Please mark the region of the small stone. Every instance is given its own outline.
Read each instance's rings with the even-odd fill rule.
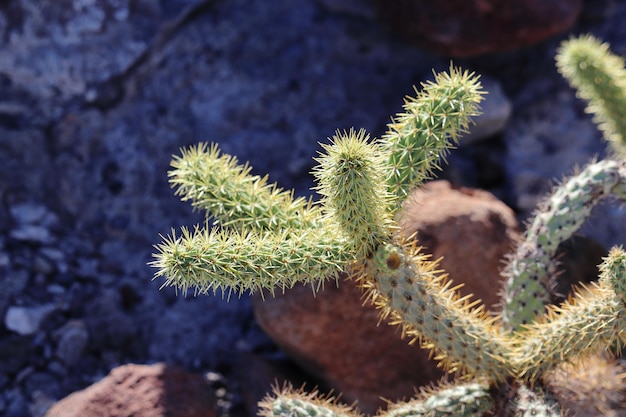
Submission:
[[[10,258],[8,254],[3,252],[0,252],[0,268],[3,267],[8,267],[10,264]]]
[[[80,258],[77,263],[77,267],[75,272],[79,277],[86,278],[95,278],[98,276],[99,266],[100,263],[98,259]]]
[[[37,243],[44,244],[52,242],[52,236],[50,232],[46,227],[35,225],[28,224],[24,224],[17,227],[11,231],[10,235],[13,239],[24,242]]]
[[[15,306],[9,307],[5,316],[5,324],[6,328],[21,335],[32,335],[37,332],[42,321],[52,312],[57,308],[52,305],[43,305],[45,306],[33,307],[27,307]]]
[[[62,363],[69,367],[75,365],[80,359],[89,339],[89,335],[85,325],[82,321],[76,320],[72,320],[65,325],[56,332],[58,343],[56,355]]]
[[[39,250],[40,254],[47,259],[54,263],[54,265],[59,273],[65,273],[68,271],[68,267],[65,253],[55,248],[48,247],[44,247]]]
[[[47,215],[48,211],[44,206],[30,203],[26,203],[24,204],[19,204],[15,205],[10,208],[10,212],[16,222],[20,224],[37,224],[41,222]]]

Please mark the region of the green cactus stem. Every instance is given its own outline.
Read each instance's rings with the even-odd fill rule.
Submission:
[[[503,272],[507,279],[505,288],[503,318],[506,326],[512,329],[518,329],[523,325],[531,322],[544,312],[545,306],[550,299],[550,290],[558,265],[556,253],[559,244],[570,237],[579,229],[589,216],[593,207],[606,196],[613,194],[619,195],[626,184],[626,163],[612,160],[603,160],[591,164],[553,190],[553,194],[537,210],[533,221],[525,234],[525,240],[520,244]]]
[[[273,293],[277,288],[281,290],[292,287],[296,282],[311,283],[314,289],[322,284],[324,279],[337,278],[340,271],[347,269],[353,260],[352,247],[328,229],[305,229],[301,231],[286,230],[276,233],[267,232],[260,234],[252,232],[242,233],[214,229],[210,230],[197,228],[192,232],[184,228],[180,237],[173,233],[157,246],[156,260],[150,265],[159,269],[154,277],[165,276],[166,280],[163,286],[173,286],[185,293],[192,287],[195,294],[221,291],[241,293],[267,290]]]
[[[445,158],[448,153],[458,142],[460,135],[469,128],[470,118],[479,114],[479,104],[482,99],[483,92],[477,75],[451,67],[449,73],[435,74],[435,82],[422,83],[423,91],[416,91],[416,97],[407,97],[403,107],[404,113],[398,114],[388,126],[388,131],[382,138],[382,144],[388,156],[388,163],[391,168],[388,172],[388,181],[391,194],[401,201],[406,197],[411,189],[431,177],[434,171],[439,169],[440,160]]]
[[[334,397],[320,395],[317,390],[307,393],[302,390],[294,390],[289,384],[281,388],[275,387],[273,394],[264,398],[259,404],[259,415],[263,417],[360,417],[360,414],[351,407],[340,404]]]
[[[594,114],[594,120],[614,150],[623,156],[626,156],[626,93],[626,72],[623,58],[615,55],[610,52],[608,44],[602,42],[590,35],[586,35],[564,42],[558,50],[556,58],[557,67],[560,72],[576,90],[578,96],[588,101],[587,112]]]
[[[626,339],[626,307],[624,302],[626,283],[626,253],[620,248],[614,248],[600,266],[601,274],[599,281],[577,291],[568,301],[560,306],[550,306],[546,315],[539,320],[524,326],[525,330],[516,335],[519,342],[512,356],[515,360],[519,377],[532,381],[544,375],[561,364],[574,361],[579,357],[610,348],[615,342],[623,344]]]
[[[321,203],[331,224],[327,226],[342,230],[346,239],[353,243],[354,252],[358,258],[363,258],[373,251],[381,244],[390,239],[392,219],[387,209],[390,204],[391,196],[387,191],[385,179],[385,160],[378,143],[369,143],[369,137],[363,129],[358,132],[352,131],[336,134],[329,145],[322,145],[325,153],[316,159],[318,165],[313,172],[319,185],[315,188],[322,197]]]
[[[368,262],[366,268],[358,279],[376,305],[381,309],[383,316],[391,316],[391,324],[400,324],[403,328],[403,334],[420,341],[423,346],[434,350],[436,359],[450,372],[457,371],[477,377],[485,377],[493,381],[502,381],[512,373],[509,364],[508,354],[509,350],[508,339],[501,333],[501,329],[494,324],[495,320],[483,311],[483,306],[474,309],[477,302],[470,302],[468,297],[459,298],[456,288],[450,288],[451,282],[446,280],[446,276],[436,269],[437,264],[419,252],[419,248],[412,244],[408,243],[402,246],[392,244],[382,245]]]

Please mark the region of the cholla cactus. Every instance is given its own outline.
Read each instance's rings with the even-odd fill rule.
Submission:
[[[395,214],[411,188],[430,178],[477,112],[482,92],[476,75],[451,68],[404,102],[404,112],[396,116],[383,138],[372,141],[364,131],[338,132],[320,154],[315,174],[320,202],[293,198],[292,194],[267,183],[267,177],[250,176],[250,168],[221,153],[216,145],[197,145],[173,159],[170,181],[179,196],[211,214],[214,228],[198,227],[164,238],[155,255],[156,277],[166,277],[165,285],[196,292],[282,290],[303,281],[318,289],[324,279],[336,279],[341,271],[349,272],[392,323],[402,326],[403,334],[431,349],[445,368],[461,376],[458,383],[424,391],[411,401],[391,406],[385,413],[390,416],[480,416],[490,411],[509,416],[558,416],[562,413],[557,400],[544,386],[544,377],[563,364],[575,364],[577,360],[625,341],[626,252],[615,247],[602,264],[599,282],[576,292],[561,306],[547,306],[549,283],[556,269],[555,252],[559,243],[573,235],[599,200],[611,194],[626,200],[626,163],[622,160],[605,160],[592,163],[560,185],[540,208],[524,239],[510,259],[504,272],[508,279],[501,316],[488,316],[477,302],[459,296],[444,274],[408,237],[399,235]],[[323,398],[284,388],[262,402],[263,416],[355,416],[355,411]],[[576,60],[560,58],[559,68],[586,67],[584,54],[578,54]],[[615,112],[606,112],[598,105],[593,108],[607,127]],[[559,57],[570,56],[566,45]],[[585,37],[568,45],[590,40]],[[591,82],[583,76],[583,86]],[[608,80],[616,77],[608,71]]]

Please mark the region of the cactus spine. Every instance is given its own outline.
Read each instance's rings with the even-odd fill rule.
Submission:
[[[561,415],[558,403],[544,387],[543,378],[562,364],[571,363],[616,344],[626,344],[625,318],[626,252],[615,247],[602,264],[600,282],[576,291],[564,305],[545,307],[556,265],[554,258],[557,245],[577,231],[598,201],[611,194],[626,200],[626,163],[623,159],[596,161],[557,187],[539,209],[523,241],[506,266],[507,284],[501,316],[488,316],[478,302],[459,297],[445,274],[414,244],[397,235],[394,214],[409,190],[432,175],[477,111],[482,93],[477,76],[451,68],[449,74],[440,74],[412,99],[406,99],[403,112],[394,118],[382,140],[371,140],[364,131],[338,132],[323,149],[314,172],[322,200],[293,199],[293,194],[267,184],[267,177],[251,176],[248,165],[239,165],[234,157],[221,154],[217,146],[198,145],[174,158],[169,180],[182,198],[209,212],[216,224],[212,227],[199,227],[163,238],[152,264],[168,286],[203,293],[220,290],[238,292],[284,289],[302,281],[316,288],[327,278],[336,278],[343,270],[354,276],[382,312],[403,329],[403,334],[433,350],[446,369],[461,374],[466,382],[441,386],[409,403],[390,408],[389,413],[394,416],[477,416],[495,408],[508,416]],[[284,388],[262,403],[263,416],[354,416],[354,411],[312,395]],[[626,89],[619,75],[606,68],[613,60],[604,53],[592,80],[608,78],[607,86],[599,89],[598,97],[605,97],[607,89]],[[626,131],[611,120],[626,108],[617,92],[612,103],[623,107],[609,111],[594,103],[593,108],[610,140],[613,131]],[[565,74],[570,66],[585,67],[581,62],[560,58],[559,67]],[[581,86],[592,82],[581,76]],[[580,93],[593,101],[592,93]],[[561,56],[569,54],[564,46]]]

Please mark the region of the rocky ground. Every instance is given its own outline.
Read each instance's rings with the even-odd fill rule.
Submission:
[[[0,339],[0,414],[8,416],[41,416],[57,400],[102,378],[117,364],[167,362],[189,370],[222,375],[233,405],[240,401],[233,375],[240,354],[276,355],[276,348],[255,322],[248,297],[237,298],[177,296],[173,289],[160,290],[147,264],[161,233],[202,221],[202,215],[176,199],[166,182],[169,159],[182,147],[201,141],[219,141],[223,150],[251,162],[255,173],[264,173],[300,195],[309,194],[310,172],[318,144],[337,129],[364,128],[378,136],[414,85],[429,77],[431,68],[447,69],[451,57],[431,54],[401,38],[377,19],[371,4],[365,0],[342,1],[280,0],[251,2],[240,0],[149,0],[54,1],[18,0],[0,4]],[[455,59],[457,64],[485,75],[502,90],[513,112],[501,133],[463,145],[452,156],[443,176],[456,184],[488,189],[515,210],[524,220],[551,182],[604,151],[604,146],[579,101],[554,69],[553,56],[559,41],[574,33],[591,32],[611,43],[615,53],[626,54],[625,1],[585,1],[576,25],[568,32],[530,47],[482,57]],[[616,205],[605,205],[585,230],[605,247],[626,240],[626,212]]]

